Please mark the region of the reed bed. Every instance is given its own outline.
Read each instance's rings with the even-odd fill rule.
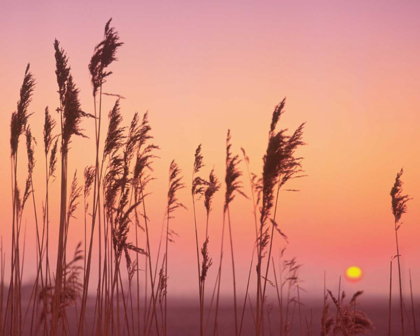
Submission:
[[[10,280],[5,288],[6,250],[0,249],[0,327],[3,335],[44,335],[71,335],[76,329],[78,335],[170,335],[168,300],[171,294],[170,264],[174,263],[175,256],[170,255],[170,245],[177,238],[175,212],[184,207],[182,190],[187,187],[178,164],[173,159],[169,166],[168,188],[160,239],[155,257],[152,246],[151,225],[156,225],[148,216],[147,200],[150,193],[149,183],[153,180],[153,162],[160,147],[154,144],[147,111],[142,117],[135,112],[128,127],[123,126],[122,95],[103,93],[103,87],[112,75],[111,66],[117,59],[117,52],[124,45],[110,19],[105,26],[103,39],[95,47],[88,67],[91,77],[93,103],[92,114],[83,109],[69,63],[69,58],[58,40],[54,41],[58,95],[57,119],[46,106],[44,114],[43,142],[45,173],[45,192],[40,220],[33,181],[36,141],[29,123],[29,108],[35,86],[35,79],[28,64],[25,71],[16,111],[12,113],[10,126],[12,213],[12,230],[10,258]],[[302,266],[295,257],[285,257],[289,239],[279,218],[280,191],[299,191],[288,187],[293,180],[304,176],[303,159],[297,153],[303,145],[305,123],[300,124],[291,134],[286,128],[277,129],[287,104],[285,98],[274,109],[269,126],[268,141],[260,175],[250,171],[250,159],[242,148],[243,160],[234,153],[230,129],[226,136],[224,186],[220,183],[213,168],[204,176],[204,157],[201,144],[195,150],[191,179],[192,214],[191,229],[194,234],[197,275],[199,316],[196,335],[221,335],[220,313],[225,247],[225,232],[229,240],[230,269],[232,273],[232,335],[239,336],[244,333],[245,315],[252,321],[255,335],[273,335],[272,322],[279,323],[279,336],[313,334],[314,322],[312,316],[302,316],[304,286],[299,274]],[[328,290],[325,280],[320,325],[321,335],[356,335],[373,331],[373,323],[359,306],[361,292],[356,292],[347,304],[340,284],[337,298]],[[249,193],[255,229],[255,240],[250,249],[250,264],[247,279],[238,278],[235,265],[235,232],[236,218],[230,214],[237,194],[247,199]],[[404,306],[398,233],[410,197],[402,193],[402,170],[397,174],[391,193],[396,245],[396,253],[390,264],[389,311],[388,329],[391,336],[392,262],[397,259],[398,269],[401,334],[405,334]],[[25,241],[22,237],[22,215],[30,198],[33,204],[36,239],[36,275],[28,305],[22,306],[22,289]],[[70,144],[76,136],[95,143],[95,159],[83,171],[83,185],[78,185],[79,177],[76,170],[70,184],[68,164],[74,157]],[[83,239],[72,254],[68,254],[68,239],[79,203],[83,204]],[[22,193],[19,188],[18,171],[19,144],[21,134],[26,137],[27,176]],[[223,218],[211,218],[214,197],[224,187]],[[60,201],[59,223],[50,222],[50,197],[57,197]],[[102,130],[104,104],[103,95],[114,101],[108,113],[108,129]],[[410,270],[411,316],[414,334],[417,335],[416,311]],[[60,185],[60,195],[50,195],[50,188],[57,175]],[[221,230],[220,242],[209,234],[210,224]],[[95,136],[85,133],[82,124],[94,122]],[[94,303],[93,320],[87,320],[89,296]],[[97,283],[91,284],[92,264],[98,265]],[[250,190],[245,190],[242,168],[245,163]],[[275,233],[281,238],[279,255],[275,256]],[[244,299],[239,300],[238,281],[246,287]],[[57,242],[51,241],[51,226],[59,230]],[[51,244],[57,244],[57,259],[51,259]],[[202,219],[198,206],[201,202],[205,215]],[[71,325],[69,314],[75,317],[76,325]],[[221,251],[217,254],[214,247],[219,242]],[[92,295],[88,292],[93,285],[96,289]],[[216,279],[208,285],[210,274]],[[274,294],[271,302],[268,297],[269,292]],[[210,304],[205,300],[211,294]]]

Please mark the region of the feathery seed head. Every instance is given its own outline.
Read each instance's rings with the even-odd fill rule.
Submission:
[[[204,193],[205,198],[204,199],[204,203],[206,210],[208,216],[210,214],[212,201],[215,193],[219,190],[221,185],[218,180],[214,172],[214,169],[212,169],[209,176],[209,180],[206,186]]]
[[[105,141],[104,152],[104,157],[111,155],[115,151],[117,151],[123,146],[125,138],[124,133],[125,128],[121,126],[122,118],[120,109],[119,98],[115,103],[113,109],[109,113],[109,123],[107,136]]]
[[[89,195],[95,178],[95,175],[96,171],[95,166],[86,166],[84,170],[84,196],[85,200]]]
[[[32,136],[31,130],[29,124],[26,128],[26,145],[27,149],[28,165],[28,173],[31,177],[32,178],[33,171],[35,164],[34,152],[36,143],[36,139]]]
[[[86,137],[82,132],[83,131],[80,127],[80,124],[83,117],[94,117],[90,114],[86,113],[81,110],[79,99],[79,89],[77,89],[73,81],[72,75],[70,73],[66,86],[66,91],[64,100],[63,119],[63,135],[62,133],[63,145],[62,150],[65,154],[68,150],[68,146],[70,142],[72,135]]]
[[[11,136],[10,140],[11,148],[11,155],[13,156],[17,153],[19,139],[20,135],[22,135],[25,130],[28,119],[30,115],[27,110],[29,105],[32,100],[32,96],[35,85],[35,80],[32,73],[30,71],[30,64],[28,64],[26,69],[24,78],[23,83],[20,90],[20,98],[17,104],[17,111],[12,113],[11,122]]]
[[[117,32],[114,27],[110,27],[112,19],[110,19],[106,24],[104,34],[104,40],[95,47],[94,52],[89,65],[89,70],[91,74],[91,78],[93,89],[93,95],[95,96],[100,86],[105,83],[107,77],[113,73],[104,70],[113,62],[117,60],[116,55],[117,49],[124,44],[118,40],[120,40]]]
[[[44,130],[43,134],[44,138],[44,147],[45,155],[48,155],[49,152],[53,141],[54,137],[52,134],[53,129],[56,125],[56,121],[51,117],[48,107],[46,107],[45,110],[45,115]]]
[[[243,186],[242,187],[242,182],[237,179],[243,174],[238,167],[241,161],[238,155],[232,156],[231,149],[231,139],[230,130],[228,130],[226,142],[226,173],[225,177],[226,189],[225,198],[224,211],[227,211],[230,202],[234,199],[235,195],[234,193],[236,192],[245,197],[248,198],[242,190]]]
[[[79,203],[78,204],[78,199],[79,199],[82,193],[82,189],[84,189],[80,186],[78,186],[77,173],[77,169],[74,174],[74,175],[71,186],[69,202],[67,213],[67,226],[70,218],[75,218],[74,216],[74,212],[75,212]]]
[[[66,97],[67,84],[70,74],[70,68],[68,65],[68,58],[63,48],[60,48],[60,42],[55,38],[54,47],[55,51],[56,67],[56,71],[55,71],[57,79],[57,83],[59,88],[58,92],[59,94],[61,104],[64,105],[65,95]]]
[[[57,161],[57,155],[58,141],[58,137],[57,137],[52,148],[50,157],[49,166],[49,177],[55,177],[55,173]]]
[[[273,112],[272,119],[270,127],[270,131],[269,133],[270,135],[274,133],[276,126],[281,116],[284,112],[284,109],[286,98],[284,98],[281,103],[276,106],[274,111]]]
[[[340,300],[336,299],[330,290],[327,291],[338,311],[334,322],[327,320],[330,327],[334,324],[334,333],[342,333],[343,335],[362,334],[366,334],[370,332],[375,328],[372,322],[362,310],[356,309],[356,300],[364,291],[360,291],[354,294],[349,304],[343,304],[345,296],[344,291],[342,292]],[[323,323],[323,330],[327,329],[325,325]],[[327,335],[327,333],[323,333],[320,335]],[[325,311],[325,305],[324,308]],[[323,318],[324,321],[324,315]]]
[[[164,299],[167,294],[167,281],[168,277],[165,274],[165,272],[163,264],[159,272],[159,277],[158,288],[157,290],[160,303],[162,304],[162,303]]]
[[[177,197],[177,192],[185,187],[185,185],[182,181],[181,171],[178,166],[176,162],[173,160],[170,165],[169,174],[169,188],[167,198],[168,199],[167,204],[167,214],[170,218],[170,214],[174,212],[178,208],[182,207],[186,209],[186,207],[181,203],[179,201]]]
[[[203,156],[201,152],[201,143],[197,148],[195,152],[195,156],[193,174],[192,189],[192,193],[193,199],[196,195],[200,199],[201,197],[204,193],[205,189],[204,189],[207,184],[208,186],[208,182],[200,177],[199,176],[195,176],[200,170],[204,165],[203,162]]]
[[[209,257],[208,245],[209,243],[209,238],[208,236],[203,244],[203,246],[201,249],[201,253],[203,258],[202,261],[202,265],[201,269],[200,278],[201,283],[203,283],[206,279],[209,268],[212,266],[212,258]]]
[[[397,174],[394,185],[393,186],[390,193],[392,200],[392,210],[395,220],[397,224],[400,220],[403,214],[406,213],[407,209],[407,202],[412,199],[407,195],[402,195],[402,187],[403,183],[401,179],[401,177],[403,173],[403,169],[402,168],[398,174],[397,172]]]
[[[301,165],[302,158],[296,157],[295,152],[297,148],[305,144],[302,140],[304,123],[299,126],[291,136],[286,135],[287,129],[282,129],[275,133],[276,126],[279,119],[284,110],[285,99],[274,110],[270,128],[268,144],[266,152],[263,158],[263,170],[262,177],[257,183],[256,188],[259,200],[262,194],[262,205],[260,211],[260,237],[257,238],[260,245],[260,250],[262,254],[270,239],[269,231],[266,228],[267,220],[270,218],[275,198],[275,186],[279,190],[288,180],[302,176],[297,175],[302,172]],[[279,229],[277,224],[274,220],[270,220],[272,224],[282,236],[286,238]]]
[[[200,169],[204,166],[203,160],[203,156],[201,150],[201,143],[197,148],[195,152],[194,169],[194,174],[198,173]]]

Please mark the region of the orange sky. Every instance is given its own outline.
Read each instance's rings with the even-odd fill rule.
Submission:
[[[278,221],[290,240],[286,257],[296,256],[304,265],[301,274],[305,287],[311,295],[321,295],[323,271],[327,271],[328,281],[333,287],[347,266],[358,265],[364,270],[362,282],[345,284],[350,291],[362,288],[373,295],[387,293],[389,259],[395,252],[390,192],[396,173],[404,166],[404,190],[413,197],[399,233],[405,280],[411,267],[414,284],[420,281],[419,256],[420,180],[417,175],[420,171],[420,128],[418,82],[420,75],[419,4],[411,0],[403,3],[345,2],[311,1],[226,4],[200,4],[193,2],[156,4],[102,2],[86,4],[75,0],[65,6],[43,1],[36,4],[3,3],[0,12],[0,111],[3,122],[0,126],[0,182],[3,187],[0,198],[3,207],[0,230],[6,249],[10,248],[11,214],[9,127],[10,117],[15,108],[26,64],[30,62],[37,84],[30,110],[36,113],[29,119],[34,135],[39,141],[35,184],[39,214],[45,187],[41,144],[44,107],[48,105],[53,112],[58,103],[53,46],[54,37],[58,39],[68,54],[75,81],[80,88],[82,108],[91,113],[93,109],[88,65],[94,46],[101,40],[104,25],[110,16],[124,43],[104,91],[123,95],[122,110],[127,124],[135,111],[142,113],[149,109],[155,143],[161,147],[155,169],[148,205],[152,225],[153,245],[157,245],[166,200],[167,172],[171,160],[175,158],[183,171],[188,188],[180,193],[181,200],[191,209],[190,183],[194,150],[202,142],[206,174],[215,165],[217,177],[224,179],[225,141],[227,129],[231,128],[234,153],[244,147],[250,157],[252,171],[260,174],[271,114],[275,105],[287,96],[286,112],[279,126],[291,129],[306,121],[304,140],[309,144],[300,150],[308,177],[291,183],[289,187],[300,189],[300,193],[281,193]],[[189,293],[196,274],[192,211],[180,210],[171,225],[181,237],[171,247],[169,292],[179,294]],[[251,202],[238,197],[231,207],[240,291],[245,286],[254,234]],[[77,169],[81,180],[84,166],[94,164],[93,121],[87,121],[82,125],[91,139],[74,139],[69,156],[69,173]],[[210,233],[211,253],[216,261],[220,243],[223,189],[214,202]],[[33,277],[35,256],[33,210],[28,206],[24,220],[27,224],[26,275]],[[83,222],[82,211],[78,211],[70,229],[70,252],[82,238]],[[57,229],[59,201],[56,197],[52,202],[51,225]],[[106,114],[113,105],[113,98],[105,97],[103,106]],[[58,178],[50,189],[58,196]],[[204,228],[204,212],[200,204],[199,218]],[[280,249],[280,238],[276,236],[275,252]],[[248,180],[244,179],[245,192],[250,193]],[[230,270],[226,266],[225,278],[228,285]],[[216,262],[209,275],[214,278]],[[22,156],[21,172],[26,170]],[[224,265],[231,266],[227,257]]]

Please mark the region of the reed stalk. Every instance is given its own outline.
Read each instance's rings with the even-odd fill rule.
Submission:
[[[389,291],[389,298],[388,315],[388,336],[391,336],[391,332],[392,314],[392,259],[390,262],[390,272]]]
[[[409,273],[410,287],[411,305],[411,308],[413,320],[413,324],[414,332],[415,336],[417,336],[418,335],[417,330],[416,320],[415,313],[414,302],[413,295],[412,282],[411,273],[411,269],[409,269]]]

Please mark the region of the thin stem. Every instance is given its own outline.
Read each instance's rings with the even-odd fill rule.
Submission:
[[[234,308],[235,328],[235,335],[238,335],[238,328],[237,313],[237,309],[236,288],[236,276],[235,271],[234,252],[233,241],[231,225],[230,213],[229,206],[227,207],[228,219],[229,233],[231,252],[232,268],[233,280],[233,284],[234,304]]]
[[[400,305],[401,326],[401,328],[402,336],[406,335],[405,334],[404,329],[404,323],[403,304],[402,285],[401,270],[400,261],[400,257],[398,239],[398,230],[397,223],[395,220],[395,233],[396,245],[397,257],[398,267],[399,285]]]
[[[411,269],[409,270],[410,284],[411,302],[412,314],[413,320],[414,332],[415,336],[419,335],[417,333],[417,331],[416,320],[414,308],[413,290],[412,287],[411,270]]]
[[[224,239],[225,225],[225,214],[224,212],[223,217],[222,234],[221,241],[220,260],[219,262],[218,279],[217,287],[216,304],[215,319],[214,324],[213,335],[215,336],[217,333],[218,323],[217,325],[218,319],[218,312],[219,304],[220,292],[220,288],[222,272],[223,252]]]
[[[203,324],[202,303],[202,299],[203,301],[202,295],[202,291],[201,276],[200,267],[199,246],[198,238],[197,221],[196,217],[195,198],[193,193],[192,195],[193,210],[194,218],[195,235],[196,245],[196,251],[197,261],[198,275],[199,293],[200,313],[200,335],[203,336]],[[194,180],[194,173],[193,175],[193,182]]]
[[[389,306],[388,323],[388,336],[391,336],[391,328],[392,312],[391,314],[392,306],[392,259],[390,262],[390,278],[389,295]]]

